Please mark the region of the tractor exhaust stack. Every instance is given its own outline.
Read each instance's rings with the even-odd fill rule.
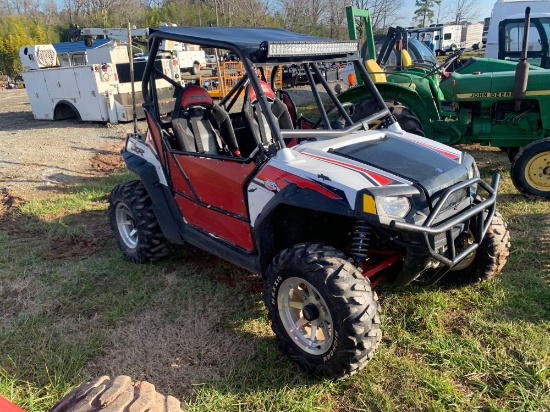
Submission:
[[[520,62],[517,64],[514,83],[513,97],[515,102],[515,111],[519,112],[521,107],[521,103],[525,96],[528,81],[529,69],[529,64],[527,61],[527,46],[529,34],[530,22],[530,7],[527,7],[525,11],[525,20],[523,38]]]

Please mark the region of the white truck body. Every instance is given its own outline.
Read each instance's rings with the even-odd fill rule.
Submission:
[[[194,75],[198,75],[201,67],[206,66],[207,60],[205,51],[201,50],[199,46],[195,45],[169,41],[164,40],[163,43],[163,48],[173,50],[179,61],[179,64],[182,72],[188,72]]]
[[[448,25],[439,24],[424,28],[410,29],[407,30],[410,36],[422,42],[426,43],[433,42],[435,47],[436,54],[442,54],[462,48],[469,48],[481,46],[482,40],[483,25],[479,23],[465,25],[457,24],[446,24]]]
[[[548,42],[550,35],[550,0],[538,0],[520,1],[498,0],[494,5],[491,15],[487,37],[485,57],[516,60],[516,56],[521,50],[521,46],[523,34],[523,23],[525,16],[525,11],[527,7],[531,8],[530,16],[531,20],[528,42],[528,53],[535,52],[540,52],[548,57]],[[529,63],[540,65],[540,59],[533,59]],[[499,39],[499,35],[504,37]]]
[[[53,45],[37,45],[20,48],[20,57],[23,64],[23,75],[34,119],[58,120],[76,116],[83,121],[97,121],[113,123],[124,122],[133,120],[132,96],[127,45],[119,44],[114,40],[96,41],[99,45],[72,52],[64,49],[74,48],[75,43],[70,44],[60,43],[58,53]],[[174,80],[181,81],[179,66],[175,58],[158,59],[157,67]],[[145,115],[140,105],[141,97],[141,76],[145,62],[135,63],[135,83],[136,103],[138,119]],[[160,101],[166,101],[167,108],[173,95],[174,86],[164,79],[158,79],[156,83]]]

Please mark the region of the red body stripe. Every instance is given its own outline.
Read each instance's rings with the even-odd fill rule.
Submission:
[[[256,177],[259,179],[265,181],[271,180],[275,182],[280,189],[284,188],[287,184],[291,183],[295,184],[301,188],[308,188],[318,192],[332,199],[340,199],[342,198],[316,182],[278,169],[271,166],[265,166]]]
[[[337,165],[341,166],[357,171],[359,171],[366,174],[373,179],[378,183],[383,186],[390,184],[393,180],[390,179],[373,172],[367,169],[360,167],[344,162],[338,161],[333,159],[315,155],[307,153],[302,153],[302,154],[324,161]]]
[[[437,152],[453,160],[457,160],[459,157],[459,155],[454,153],[449,152],[445,150],[437,148],[428,144],[420,142],[416,140],[410,139],[406,139],[412,142]]]

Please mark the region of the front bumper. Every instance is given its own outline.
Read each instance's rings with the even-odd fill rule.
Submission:
[[[432,284],[438,280],[454,266],[477,249],[482,241],[490,225],[496,210],[496,200],[500,174],[494,174],[490,185],[478,176],[457,184],[447,189],[441,196],[424,222],[420,225],[395,221],[391,221],[390,228],[397,231],[415,234],[414,238],[420,239],[420,243],[414,242],[403,242],[406,247],[414,250],[415,259],[422,259],[423,255],[435,260],[443,265],[428,283]],[[443,207],[450,196],[457,191],[463,190],[478,184],[478,194],[480,188],[487,192],[487,198],[441,223],[434,223],[443,212]],[[463,228],[471,219],[475,219],[476,224],[472,226],[474,239],[472,243],[458,253],[454,244],[457,237],[458,228]],[[398,284],[406,284],[413,280],[423,273],[416,273],[400,274]],[[444,248],[434,246],[441,244],[442,237],[446,239]]]

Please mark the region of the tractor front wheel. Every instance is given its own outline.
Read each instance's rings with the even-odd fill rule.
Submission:
[[[550,198],[550,138],[544,138],[531,143],[523,148],[523,150],[517,154],[512,163],[511,168],[511,177],[512,181],[519,192],[528,197]]]
[[[273,331],[282,346],[298,364],[308,372],[340,379],[353,374],[362,368],[371,358],[381,339],[380,320],[380,307],[375,293],[371,289],[369,280],[338,251],[331,247],[318,244],[300,244],[289,249],[283,250],[273,261],[267,272],[265,282],[264,297]]]
[[[499,274],[502,270],[506,263],[509,255],[510,239],[510,235],[505,222],[501,215],[497,211],[495,214],[485,236],[477,249],[473,252],[471,256],[467,257],[452,270],[446,274],[443,279],[449,283],[462,284],[476,284],[492,278]],[[468,244],[468,237],[463,241]]]
[[[166,257],[169,253],[169,242],[163,235],[153,209],[152,201],[144,185],[138,179],[120,184],[113,189],[109,197],[109,217],[111,225],[119,246],[124,255],[131,260],[138,263],[148,263]]]

